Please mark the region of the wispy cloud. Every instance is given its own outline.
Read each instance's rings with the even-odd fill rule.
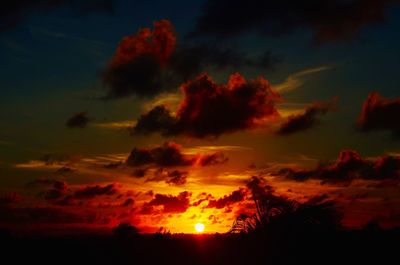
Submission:
[[[186,148],[183,150],[185,154],[192,154],[209,152],[214,151],[241,151],[252,150],[252,148],[243,146],[237,146],[231,145],[233,146],[227,145],[229,146],[198,146],[190,148]]]
[[[100,123],[93,123],[93,126],[105,129],[126,129],[130,128],[135,125],[136,121],[129,120],[125,120],[123,121],[106,122]]]
[[[280,93],[285,93],[293,90],[302,86],[304,83],[303,77],[305,76],[314,74],[333,69],[333,67],[331,66],[319,66],[321,67],[316,67],[303,70],[292,74],[288,76],[284,82],[274,85],[273,86],[276,91]]]
[[[143,109],[146,113],[152,109],[157,106],[162,105],[168,106],[169,108],[173,109],[177,109],[178,106],[182,100],[183,96],[181,92],[177,90],[177,92],[168,93],[164,93],[147,102],[143,105]]]

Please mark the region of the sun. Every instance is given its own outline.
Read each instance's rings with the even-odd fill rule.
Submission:
[[[203,223],[197,223],[196,222],[195,227],[196,232],[201,233],[204,231],[205,227]]]

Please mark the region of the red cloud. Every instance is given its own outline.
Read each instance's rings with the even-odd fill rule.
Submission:
[[[173,26],[169,20],[161,20],[153,23],[155,29],[145,28],[140,29],[137,33],[130,36],[124,37],[117,47],[115,54],[111,62],[111,67],[117,67],[121,65],[128,64],[139,57],[145,55],[151,55],[158,59],[160,62],[165,63],[170,57],[175,49],[176,39]]]
[[[361,113],[357,123],[359,130],[366,132],[371,131],[375,131],[384,130],[393,132],[397,138],[400,134],[400,124],[397,119],[400,115],[400,98],[392,99],[392,100],[381,97],[377,92],[371,92],[366,100],[363,105]]]
[[[164,135],[185,135],[198,138],[211,137],[217,137],[224,133],[230,133],[245,129],[255,128],[267,120],[280,116],[275,106],[276,102],[280,101],[280,95],[272,90],[267,80],[261,77],[255,80],[247,81],[238,73],[231,75],[227,85],[219,85],[214,82],[208,74],[204,74],[182,85],[182,89],[184,93],[184,98],[179,107],[176,116],[172,116],[171,112],[163,106],[158,106],[146,114],[142,114],[138,121],[137,125],[133,128],[133,132],[146,134],[154,132],[160,132]]]

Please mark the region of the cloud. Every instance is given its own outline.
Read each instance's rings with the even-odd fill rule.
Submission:
[[[184,185],[187,181],[187,177],[188,173],[187,171],[183,171],[176,170],[168,172],[168,178],[166,181],[166,183],[175,185],[179,186],[180,185]]]
[[[87,115],[87,112],[80,112],[75,114],[67,120],[66,125],[67,127],[72,128],[84,128],[86,127],[90,120]]]
[[[378,131],[388,131],[392,132],[395,138],[399,138],[400,134],[400,125],[397,119],[400,115],[400,98],[392,99],[386,99],[381,96],[376,92],[371,92],[366,100],[363,105],[361,113],[358,120],[357,125],[358,130],[363,132]]]
[[[187,177],[189,172],[187,171],[174,170],[170,171],[160,168],[154,172],[154,177],[150,178],[149,178],[145,181],[165,181],[167,184],[174,185],[178,186],[183,185],[187,182]]]
[[[121,121],[107,122],[99,123],[95,123],[92,125],[99,128],[108,129],[117,129],[115,130],[123,129],[127,129],[131,127],[132,125],[132,121],[128,120],[130,121]]]
[[[131,206],[134,204],[134,200],[131,198],[127,198],[121,205],[122,207],[126,207]]]
[[[10,206],[20,201],[21,200],[21,196],[17,193],[13,192],[14,193],[10,193],[3,196],[0,196],[0,207]]]
[[[68,186],[66,182],[64,181],[54,180],[52,186],[52,188],[48,190],[41,194],[46,200],[52,201],[56,202],[55,201],[65,198],[63,197],[67,194],[68,188]]]
[[[303,77],[309,75],[333,69],[329,66],[321,66],[319,67],[311,68],[303,70],[293,74],[289,75],[285,81],[279,84],[277,84],[273,85],[274,90],[280,93],[285,93],[293,90],[302,86],[304,83]]]
[[[230,159],[226,157],[225,156],[222,152],[215,152],[217,153],[203,155],[199,157],[198,161],[196,163],[197,165],[202,166],[207,166],[221,164],[225,163]]]
[[[24,207],[20,208],[0,208],[0,224],[9,226],[18,225],[28,225],[30,230],[32,228],[32,224],[36,224],[41,227],[51,224],[59,224],[63,225],[70,224],[89,224],[97,223],[105,220],[99,220],[103,218],[90,214],[82,214],[75,212],[66,211],[62,209],[54,207]]]
[[[118,46],[113,57],[106,68],[102,71],[102,78],[103,84],[109,89],[105,98],[120,98],[132,95],[149,98],[165,92],[174,91],[182,83],[194,77],[202,72],[205,68],[209,68],[218,71],[240,67],[250,67],[264,69],[268,69],[281,60],[267,51],[263,54],[252,58],[242,53],[236,52],[235,50],[202,44],[193,45],[184,43],[178,46],[174,27],[170,21],[166,20],[161,20],[153,23],[153,29],[147,28],[142,28],[136,33],[132,35],[124,37]]]
[[[203,11],[197,21],[194,29],[189,35],[189,37],[203,36],[215,36],[225,38],[234,36],[248,32],[256,32],[265,36],[280,36],[304,28],[312,29],[314,43],[323,43],[343,41],[348,41],[354,39],[363,28],[371,24],[379,23],[384,21],[386,13],[386,9],[389,4],[400,2],[396,0],[384,0],[380,1],[370,0],[356,0],[350,1],[336,0],[332,1],[306,0],[300,0],[295,3],[289,0],[277,1],[268,0],[264,1],[252,0],[247,1],[235,0],[207,0],[203,8]]]
[[[372,159],[366,159],[361,157],[360,154],[353,150],[342,150],[339,155],[338,159],[334,162],[326,165],[320,164],[314,169],[305,169],[283,168],[278,171],[276,175],[297,181],[305,181],[309,179],[315,179],[320,180],[322,184],[334,184],[349,185],[356,179],[369,180],[383,182],[390,180],[400,181],[400,157],[387,155]]]
[[[88,1],[68,0],[32,0],[28,1],[24,0],[3,0],[1,5],[2,5],[0,12],[0,32],[9,30],[15,28],[25,18],[32,13],[44,11],[50,11],[58,8],[65,7],[70,8],[75,11],[82,15],[91,13],[104,12],[113,12],[114,8],[114,0],[92,0]]]
[[[209,200],[208,205],[207,204],[206,208],[212,208],[221,209],[231,205],[235,203],[243,201],[245,199],[246,191],[245,189],[241,188],[240,189],[233,191],[231,194],[227,195],[215,200]]]
[[[161,206],[162,208],[162,213],[184,213],[190,206],[190,201],[191,193],[186,191],[179,193],[177,196],[160,194],[155,194],[154,198],[149,202],[144,205],[144,208],[149,210],[149,213],[155,210],[151,207],[156,207]]]
[[[227,161],[225,157],[222,153],[205,154],[187,155],[183,154],[181,146],[173,142],[165,142],[162,146],[158,146],[153,148],[134,148],[131,152],[126,161],[126,164],[129,166],[136,167],[149,165],[153,165],[161,167],[193,166],[191,165],[205,166],[214,165],[224,163]]]
[[[142,178],[146,176],[147,170],[146,168],[137,168],[137,170],[136,168],[132,174],[132,177],[138,178]]]
[[[239,69],[245,67],[249,67],[261,69],[272,69],[277,63],[281,62],[281,58],[273,54],[269,51],[267,51],[254,57],[251,57],[244,53],[241,53],[229,48],[223,48],[216,46],[211,46],[203,44],[199,44],[197,45],[185,45],[181,47],[178,47],[172,58],[171,63],[176,72],[180,74],[183,78],[183,81],[190,79],[199,74],[206,68],[211,68],[215,71],[218,71],[230,69]]]
[[[275,105],[280,100],[280,96],[272,90],[267,80],[260,77],[256,80],[246,81],[239,73],[231,75],[227,85],[219,85],[214,82],[208,74],[203,74],[181,86],[184,94],[184,98],[174,116],[165,106],[158,106],[147,113],[141,115],[133,129],[133,133],[144,134],[149,134],[154,132],[158,132],[165,136],[172,135],[184,135],[198,138],[211,137],[217,137],[224,133],[232,133],[241,130],[254,128],[267,121],[280,117]]]
[[[108,196],[117,194],[119,190],[118,189],[116,184],[112,183],[113,184],[108,184],[103,186],[99,185],[92,185],[81,188],[79,190],[75,191],[73,197],[77,199],[88,199],[93,198],[99,196],[107,195]]]
[[[304,113],[294,115],[290,115],[284,123],[282,124],[276,134],[283,135],[288,135],[292,134],[313,128],[321,123],[320,117],[326,114],[330,111],[334,110],[336,103],[336,99],[329,102],[316,102],[309,106],[305,109]]]

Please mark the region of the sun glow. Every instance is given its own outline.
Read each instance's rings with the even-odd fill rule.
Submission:
[[[195,229],[197,233],[201,233],[203,232],[205,228],[204,224],[200,223],[196,223],[195,225]]]

